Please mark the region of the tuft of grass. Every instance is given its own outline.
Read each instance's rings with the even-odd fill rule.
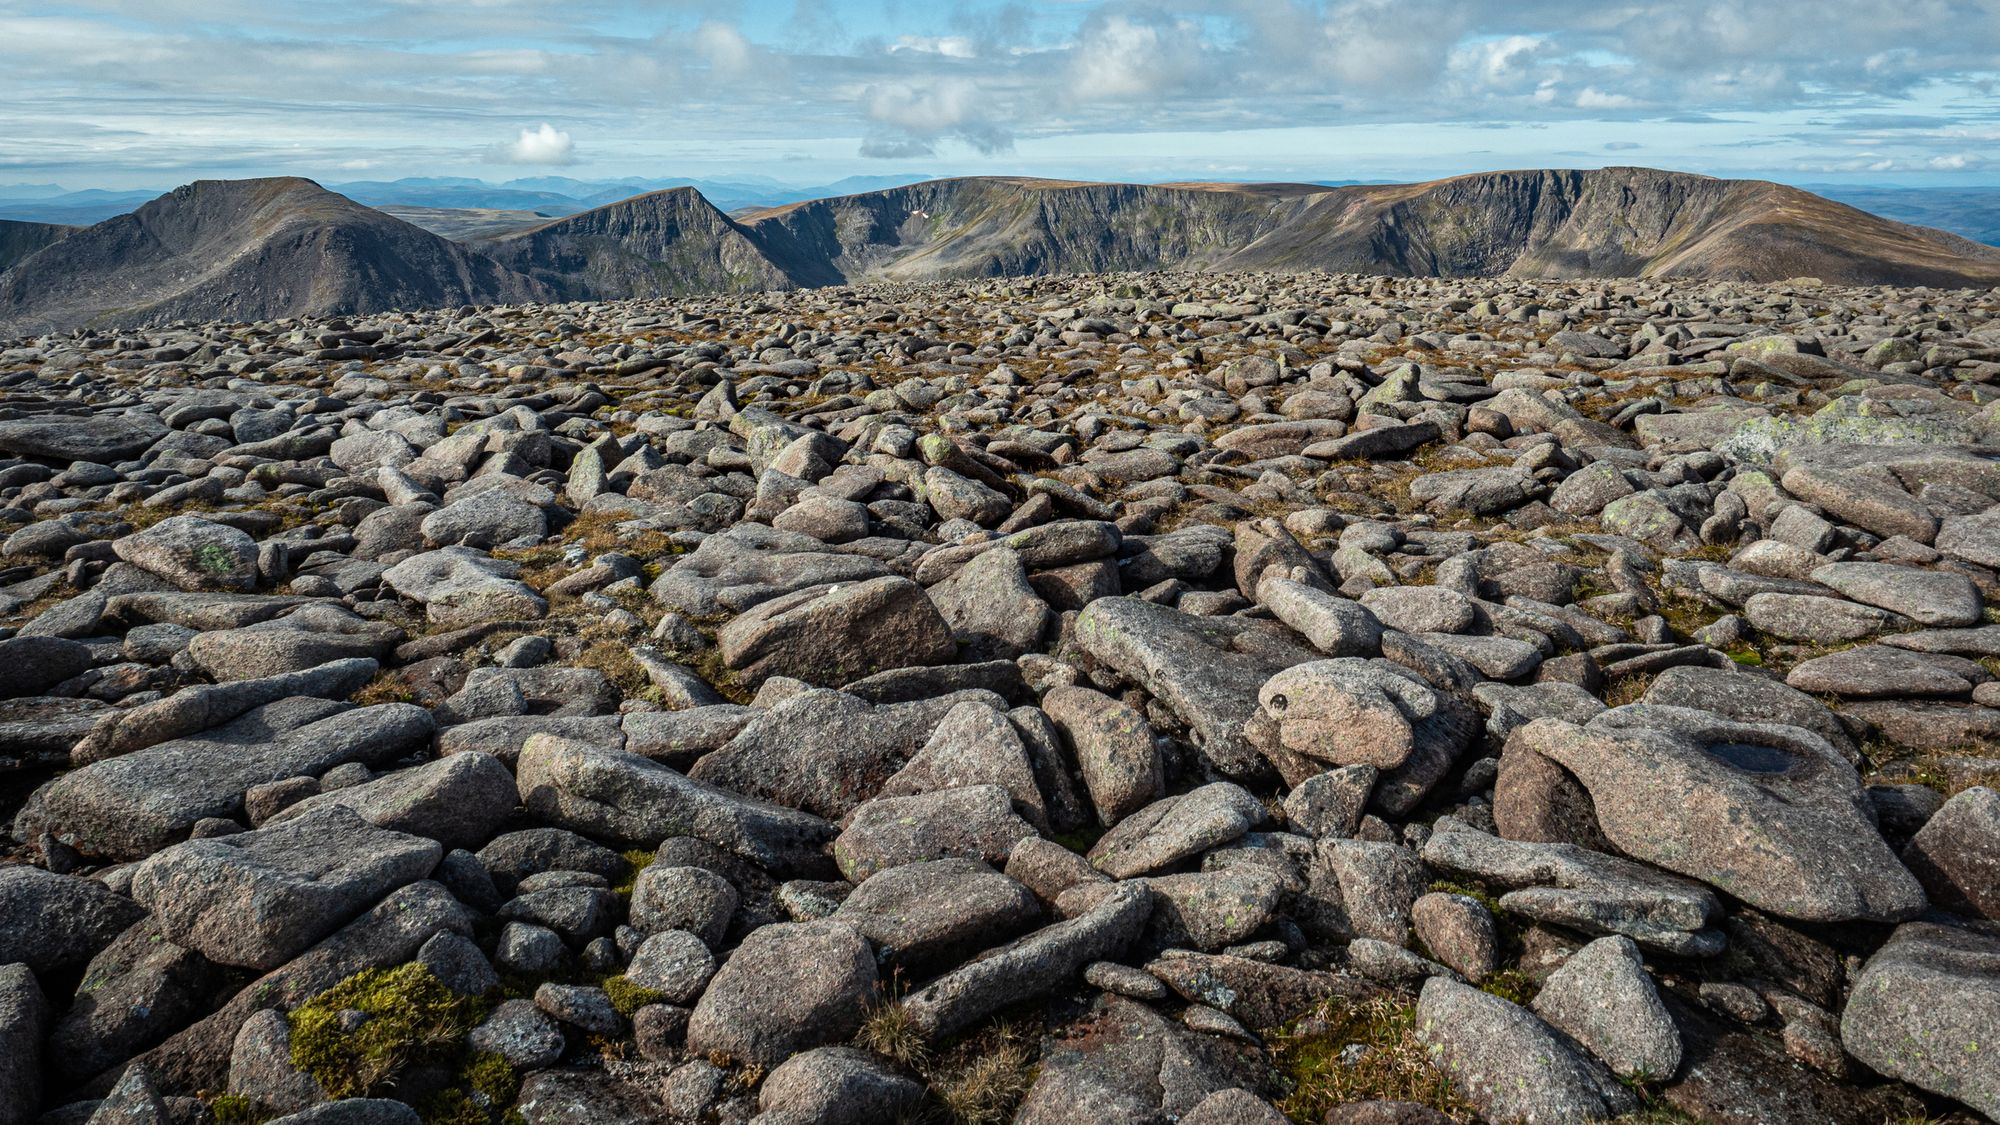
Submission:
[[[1447,1075],[1430,1065],[1427,1050],[1418,1037],[1415,1007],[1389,995],[1358,1002],[1332,998],[1268,1037],[1274,1066],[1285,1093],[1276,1107],[1293,1121],[1321,1121],[1334,1106],[1376,1099],[1411,1102],[1431,1107],[1454,1122],[1476,1121],[1473,1109],[1456,1091]]]
[[[928,1076],[930,1092],[953,1125],[1000,1125],[1008,1119],[1033,1082],[1035,1075],[1034,1055],[1014,1029],[1003,1025],[983,1035],[969,1039]]]
[[[590,644],[569,662],[575,665],[600,671],[619,688],[624,697],[632,697],[650,687],[650,682],[643,669],[632,655],[630,644],[616,640],[599,640]]]
[[[386,671],[379,673],[369,682],[350,696],[350,701],[362,706],[370,706],[389,703],[410,703],[416,699],[394,672]]]
[[[1605,686],[1603,694],[1605,703],[1612,708],[1639,702],[1654,681],[1656,675],[1643,673],[1619,677]]]
[[[1524,972],[1518,969],[1502,969],[1487,976],[1478,986],[1481,990],[1524,1007],[1531,1003],[1540,990],[1540,985]]]
[[[922,1072],[931,1059],[928,1043],[907,1010],[898,1000],[884,1000],[870,1007],[856,1036],[857,1044],[912,1070]]]

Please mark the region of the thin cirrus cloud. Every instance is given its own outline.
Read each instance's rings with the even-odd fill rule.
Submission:
[[[0,180],[61,179],[109,186],[182,174],[312,173],[367,166],[377,174],[437,174],[491,163],[575,167],[612,174],[820,169],[832,175],[906,168],[1172,178],[1209,168],[1305,178],[1405,176],[1556,162],[1567,153],[1643,151],[1649,161],[1720,173],[1905,175],[2000,178],[1994,135],[2000,112],[2000,0],[1519,0],[1503,5],[1476,0],[954,0],[917,6],[900,0],[575,0],[558,8],[533,0],[474,0],[450,8],[423,0],[0,0]]]

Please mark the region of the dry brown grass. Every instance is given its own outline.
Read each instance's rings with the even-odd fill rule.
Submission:
[[[370,706],[389,703],[404,703],[413,702],[415,698],[404,683],[392,672],[379,672],[370,682],[350,696],[350,701],[362,706]]]
[[[1007,1120],[1033,1083],[1036,1068],[1034,1053],[1026,1035],[1009,1025],[999,1025],[958,1045],[926,1075],[931,1092],[949,1121],[957,1125],[999,1125]]]
[[[1608,706],[1617,707],[1639,702],[1656,678],[1656,674],[1640,673],[1624,676],[1613,680],[1604,687],[1603,698]]]
[[[885,1000],[870,1007],[856,1036],[857,1044],[913,1070],[923,1071],[931,1057],[928,1044],[906,1008],[899,1001]]]

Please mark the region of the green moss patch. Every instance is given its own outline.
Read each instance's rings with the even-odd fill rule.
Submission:
[[[1411,1102],[1431,1107],[1455,1122],[1476,1121],[1472,1108],[1458,1095],[1448,1077],[1429,1063],[1426,1048],[1418,1038],[1415,1007],[1390,995],[1359,1002],[1333,998],[1271,1035],[1267,1040],[1283,1094],[1275,1105],[1294,1122],[1322,1122],[1330,1109],[1340,1105],[1375,1099]]]
[[[629,1021],[639,1009],[648,1005],[666,1002],[666,995],[639,985],[622,975],[614,975],[602,979],[600,986],[610,999],[613,1009]]]
[[[411,963],[390,969],[367,970],[345,980],[289,1014],[293,1064],[336,1099],[377,1096],[396,1087],[405,1075],[419,1069],[445,1080],[439,1085],[413,1102],[428,1125],[492,1125],[512,1103],[518,1091],[518,1074],[501,1056],[470,1051],[464,1037],[491,1012],[492,998],[455,993],[421,964]]]

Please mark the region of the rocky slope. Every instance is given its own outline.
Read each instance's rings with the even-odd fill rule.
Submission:
[[[25,331],[126,325],[173,319],[246,320],[528,300],[546,295],[541,287],[456,244],[297,178],[202,182],[180,188],[134,211],[83,229],[14,264],[0,276],[0,323]]]
[[[19,261],[74,232],[76,228],[55,224],[0,220],[0,273]]]
[[[1687,1120],[1792,1125],[1966,1124],[2000,1115],[2000,637],[2000,293],[1659,281],[1446,280],[1210,271],[840,287],[773,294],[388,314],[0,340],[0,1122],[732,1123],[1178,1121],[1195,1125]]]
[[[764,256],[738,226],[689,186],[639,196],[474,245],[506,266],[540,280],[566,299],[607,299],[721,292],[750,292],[789,287],[796,282]]]

